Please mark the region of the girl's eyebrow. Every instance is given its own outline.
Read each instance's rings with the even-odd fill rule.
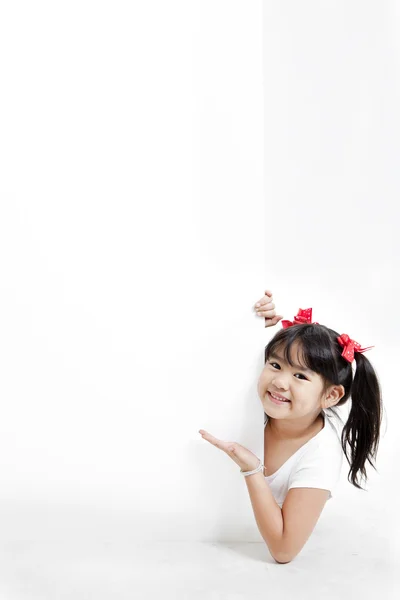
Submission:
[[[311,376],[312,372],[311,370],[300,365],[298,365],[294,364],[293,367],[310,374]],[[286,363],[286,362],[282,357],[278,356],[275,354],[270,354],[270,359],[275,359]]]

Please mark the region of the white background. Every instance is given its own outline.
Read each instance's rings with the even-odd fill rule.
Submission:
[[[395,2],[289,2],[112,2],[4,2],[0,22],[1,83],[0,282],[1,339],[0,514],[2,533],[7,539],[128,538],[139,540],[260,540],[245,483],[235,462],[200,438],[200,427],[223,439],[234,439],[258,452],[262,450],[263,412],[256,390],[265,344],[280,326],[266,331],[251,309],[267,288],[273,289],[278,312],[291,320],[300,308],[313,307],[313,319],[346,333],[365,346],[376,346],[366,354],[380,375],[386,409],[377,474],[369,467],[369,494],[358,491],[344,479],[322,516],[329,528],[349,523],[363,536],[374,522],[385,546],[396,541],[387,528],[399,451],[396,429],[397,415],[398,274],[399,118],[400,5]]]

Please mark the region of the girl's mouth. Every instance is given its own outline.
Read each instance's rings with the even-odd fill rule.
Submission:
[[[273,397],[269,391],[267,391],[268,398],[274,403],[280,405],[286,404],[291,402],[288,400],[284,401],[276,399],[278,398]]]

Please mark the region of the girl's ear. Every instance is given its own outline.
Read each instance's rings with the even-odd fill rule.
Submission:
[[[336,405],[344,395],[345,394],[345,390],[343,385],[332,385],[328,390],[325,397],[325,402],[326,408]]]

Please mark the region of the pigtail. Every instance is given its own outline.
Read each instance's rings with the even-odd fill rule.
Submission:
[[[355,352],[356,368],[350,391],[352,401],[349,416],[343,428],[341,438],[341,444],[350,468],[347,479],[356,487],[362,489],[357,480],[358,473],[367,481],[366,464],[367,460],[373,468],[377,470],[372,461],[376,459],[380,438],[380,430],[383,413],[381,390],[378,378],[369,360],[361,353]],[[346,443],[350,446],[350,457],[348,456]]]

